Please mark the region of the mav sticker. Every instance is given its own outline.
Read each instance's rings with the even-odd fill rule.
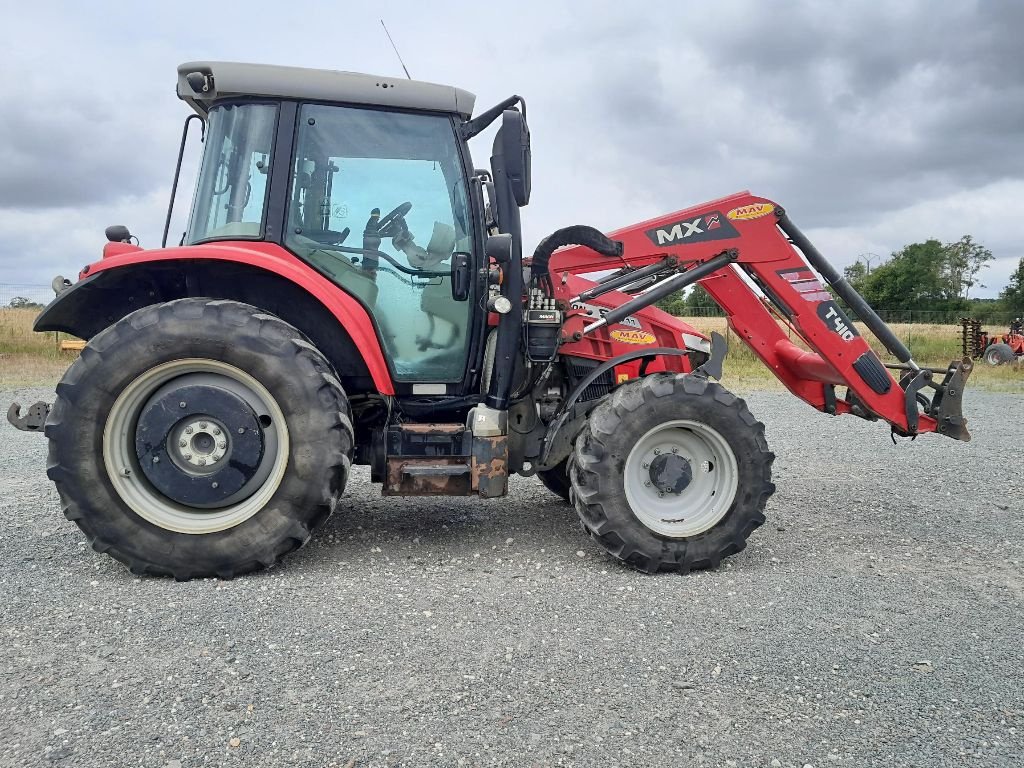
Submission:
[[[774,212],[775,206],[769,203],[753,203],[748,205],[743,206],[730,210],[727,214],[727,219],[735,221],[737,220],[744,221],[757,219],[768,215]]]
[[[610,334],[611,338],[617,341],[628,344],[647,345],[655,343],[656,339],[654,335],[648,332],[640,330],[613,330]]]
[[[816,309],[818,315],[829,329],[834,332],[846,341],[851,341],[859,335],[852,322],[835,302],[830,300],[820,303]]]

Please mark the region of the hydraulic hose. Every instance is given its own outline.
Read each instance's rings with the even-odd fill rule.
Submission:
[[[585,225],[571,225],[557,230],[542,240],[537,246],[532,256],[531,279],[540,280],[549,274],[549,262],[553,253],[559,248],[571,245],[582,245],[600,254],[611,257],[620,257],[623,252],[623,242],[612,240],[595,228]]]

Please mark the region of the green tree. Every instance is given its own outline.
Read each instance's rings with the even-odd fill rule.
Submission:
[[[958,242],[945,244],[946,262],[943,272],[949,283],[949,291],[952,295],[965,299],[969,298],[970,289],[975,286],[986,287],[977,280],[978,273],[994,258],[992,253],[979,243],[975,243],[970,235],[964,235]]]
[[[843,270],[845,279],[857,290],[860,291],[864,281],[868,274],[866,266],[864,262],[858,260],[847,266]]]
[[[1016,316],[1024,315],[1024,258],[1021,258],[1015,271],[1011,275],[1008,285],[1000,294],[1000,299],[1006,309]]]
[[[684,299],[684,305],[688,314],[699,316],[719,316],[725,314],[715,301],[700,284],[696,284],[689,292]]]
[[[24,309],[41,308],[42,305],[27,298],[19,296],[15,296],[9,301],[8,306],[13,309]]]
[[[866,300],[876,308],[887,309],[918,308],[924,309],[935,308],[934,304],[947,302],[950,298],[949,284],[943,273],[946,261],[945,247],[940,241],[932,239],[922,243],[913,243],[894,253],[889,261],[876,268],[861,281],[861,290]]]
[[[859,259],[853,263],[843,267],[843,276],[858,294],[863,291],[864,286],[864,282],[867,278],[867,265]],[[830,294],[831,292],[831,286],[826,286]]]

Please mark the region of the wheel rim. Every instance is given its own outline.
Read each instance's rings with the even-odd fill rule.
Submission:
[[[182,534],[208,534],[237,526],[261,510],[277,490],[285,474],[289,452],[289,435],[283,412],[269,391],[248,373],[220,361],[197,358],[172,361],[150,369],[128,384],[112,405],[104,427],[102,452],[105,468],[116,492],[132,511],[156,526]],[[142,437],[165,402],[180,398],[182,411],[166,418],[151,441]],[[207,395],[202,406],[188,405],[201,394]],[[168,495],[170,488],[190,491]],[[239,482],[239,465],[245,469]]]
[[[664,423],[650,430],[638,440],[628,455],[624,470],[624,489],[628,503],[639,521],[654,532],[673,538],[682,538],[697,535],[715,526],[730,509],[738,489],[738,467],[735,455],[728,443],[717,431],[703,423],[687,420],[677,420]]]
[[[988,365],[993,366],[999,366],[1002,362],[1002,358],[998,350],[990,348],[985,355],[985,360]]]

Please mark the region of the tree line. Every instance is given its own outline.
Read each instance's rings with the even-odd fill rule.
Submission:
[[[982,272],[994,258],[990,251],[967,234],[957,241],[947,244],[933,238],[921,243],[912,243],[893,253],[888,260],[872,269],[860,259],[844,269],[845,277],[873,308],[881,312],[903,310],[970,316],[983,320],[1009,315],[1016,317],[1024,315],[1024,257],[1019,263],[1009,282],[996,299],[981,299],[970,296],[976,289],[986,287],[980,280]],[[684,296],[677,294],[662,300],[658,305],[676,315],[724,314],[699,284]]]

